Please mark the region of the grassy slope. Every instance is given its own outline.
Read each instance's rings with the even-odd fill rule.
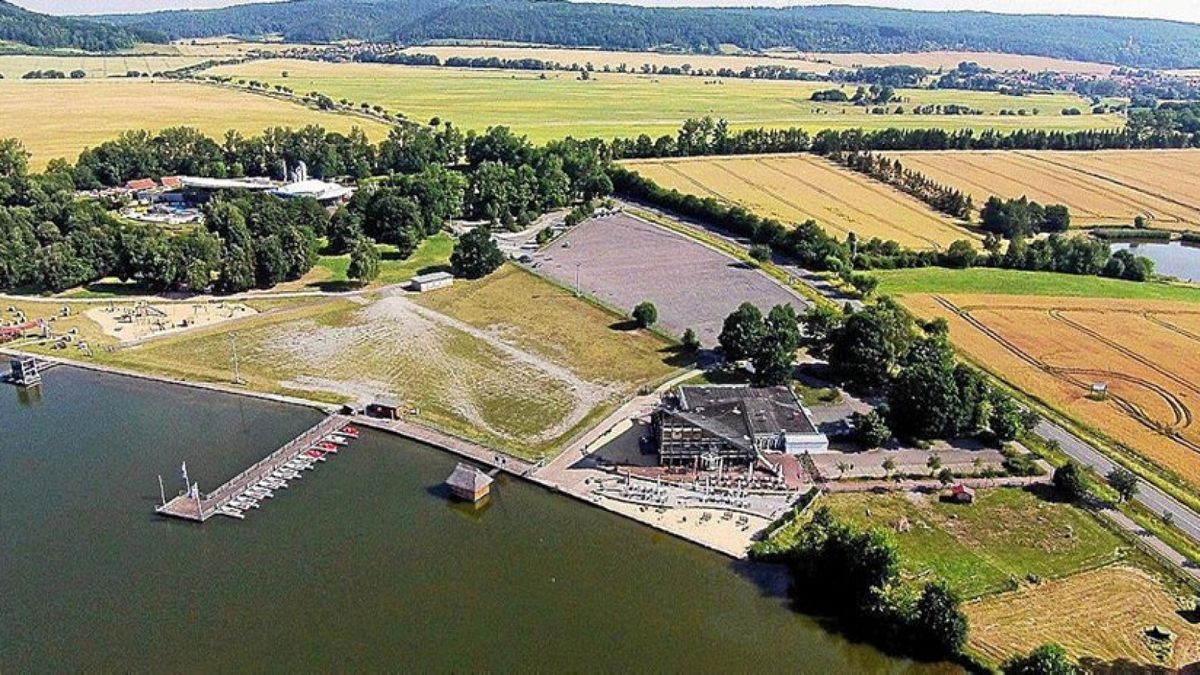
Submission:
[[[298,91],[319,91],[337,99],[377,104],[422,123],[436,116],[471,130],[498,124],[508,125],[538,141],[569,135],[606,137],[672,133],[683,119],[707,115],[727,119],[732,126],[802,126],[810,128],[892,127],[1003,128],[1037,126],[1062,129],[1120,126],[1122,120],[1111,116],[1065,117],[1057,114],[1062,107],[1082,107],[1085,102],[1072,95],[1006,97],[984,92],[950,92],[934,90],[902,90],[906,108],[925,103],[962,103],[994,113],[1002,108],[1041,108],[1042,114],[1036,117],[1003,117],[993,114],[978,117],[891,115],[865,115],[860,108],[834,104],[815,104],[808,100],[812,92],[829,84],[731,79],[715,84],[696,77],[596,74],[591,81],[579,81],[573,72],[549,72],[543,80],[535,72],[403,67],[375,64],[335,64],[281,60],[223,66],[208,72],[286,84]]]
[[[454,246],[454,238],[447,233],[440,233],[423,241],[411,257],[402,260],[395,255],[396,247],[389,245],[378,245],[381,256],[379,279],[375,280],[374,285],[386,285],[400,283],[431,269],[447,266]],[[316,269],[300,281],[302,287],[332,290],[342,290],[348,283],[347,271],[349,266],[350,258],[348,254],[338,255],[322,255],[318,260]]]
[[[940,268],[921,268],[877,272],[880,282],[878,293],[885,295],[900,295],[922,293],[1027,295],[1185,301],[1200,302],[1200,287],[1177,284],[1151,282],[1139,283],[1088,276],[982,268],[955,270]]]

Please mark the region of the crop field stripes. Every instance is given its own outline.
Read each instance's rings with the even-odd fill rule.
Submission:
[[[775,190],[758,183],[752,181],[722,164],[712,164],[714,168],[723,173],[736,182],[741,184],[795,210],[804,216],[816,220],[825,226],[847,235],[853,230],[832,222],[802,205],[784,196]],[[809,185],[818,193],[833,198],[829,193]],[[727,196],[725,201],[730,201]]]
[[[1026,153],[1016,153],[1035,161],[1051,165],[1058,168],[1078,173],[1099,180],[1114,184],[1122,188],[1196,212],[1200,205],[1183,201],[1161,193],[1151,191],[1117,178],[1113,175],[1116,171],[1105,174],[1085,169],[1077,165],[1073,165],[1060,162],[1048,157],[1037,156]],[[1129,203],[1137,204],[1138,202],[1114,193],[1110,197],[1120,199]],[[1177,215],[1172,218],[1170,222],[1180,222],[1184,220]],[[1168,220],[1159,216],[1158,220]]]
[[[1096,186],[1076,177],[1064,174],[1060,171],[1047,171],[1041,167],[1031,166],[1029,162],[1022,162],[1019,171],[1003,171],[987,167],[985,163],[986,157],[981,156],[973,158],[964,157],[961,162],[974,171],[991,176],[995,176],[1031,191],[1041,190],[1045,185],[1064,184],[1088,192],[1094,191]],[[1120,214],[1103,213],[1083,207],[1076,207],[1076,211],[1081,215],[1096,219],[1119,219]],[[1113,193],[1106,196],[1110,199],[1121,202],[1134,209],[1145,210],[1146,204],[1119,194]],[[1017,176],[1030,173],[1036,174],[1039,178],[1035,183]],[[1018,153],[1019,157],[1036,161],[1038,158]]]
[[[1169,424],[1155,419],[1136,403],[1121,395],[1113,392],[1108,393],[1108,400],[1127,415],[1155,433],[1170,437],[1172,441],[1200,455],[1200,444],[1183,436],[1181,432],[1192,427],[1195,414],[1179,397],[1160,384],[1132,374],[1105,369],[1068,367],[1051,365],[1032,355],[972,314],[972,310],[1008,310],[1045,312],[1053,319],[1193,393],[1200,394],[1200,387],[1083,324],[1062,315],[1063,309],[1017,305],[960,307],[943,296],[933,296],[937,303],[960,318],[1022,362],[1058,380],[1087,392],[1098,378],[1128,383],[1149,392],[1163,401],[1174,417]],[[1200,338],[1186,330],[1181,333],[1164,321],[1150,317],[1148,312],[1129,311],[1125,313],[1141,317],[1192,340]]]
[[[921,217],[928,217],[928,214],[894,194],[891,187],[872,180],[876,185],[876,193],[900,209]],[[759,159],[755,161],[768,169],[775,171],[828,197],[832,200],[839,200],[838,196],[822,188],[818,185],[780,167],[773,164],[769,164],[767,160]],[[939,251],[942,247],[938,242],[892,221],[885,221],[887,226],[903,232],[915,238],[928,243],[932,249]],[[843,204],[849,209],[859,214],[868,220],[877,219],[879,215],[868,212],[842,200]],[[832,174],[834,178],[839,178],[838,171],[817,161],[810,165],[828,175]]]
[[[661,167],[666,171],[675,175],[685,182],[701,192],[709,195],[719,200],[727,202],[729,201],[727,197],[707,186],[679,169],[676,165],[665,163],[652,163]]]

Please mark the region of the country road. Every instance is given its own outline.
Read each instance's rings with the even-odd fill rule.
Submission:
[[[1138,493],[1133,498],[1156,514],[1170,513],[1175,527],[1191,537],[1200,540],[1200,515],[1185,505],[1143,480],[1138,481]],[[1036,433],[1044,438],[1058,442],[1063,452],[1084,466],[1092,468],[1101,476],[1105,476],[1115,468],[1115,464],[1094,447],[1053,423],[1043,420],[1036,426]]]

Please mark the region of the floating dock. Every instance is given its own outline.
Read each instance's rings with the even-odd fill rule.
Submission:
[[[335,433],[350,423],[349,418],[341,415],[331,415],[210,493],[206,494],[182,494],[157,507],[156,514],[198,522],[203,522],[214,516],[234,499],[284,465],[296,459],[331,434]]]

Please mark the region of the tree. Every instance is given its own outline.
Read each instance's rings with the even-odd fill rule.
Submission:
[[[770,261],[772,253],[770,247],[764,244],[755,244],[749,248],[749,254],[752,259],[760,263]]]
[[[424,235],[424,221],[420,206],[415,199],[401,194],[393,189],[385,188],[376,192],[368,203],[362,224],[364,233],[381,243],[396,245],[398,249],[398,255],[403,258],[411,256]]]
[[[939,455],[932,453],[927,460],[926,465],[931,471],[931,476],[935,475],[942,467],[942,461]]]
[[[476,279],[484,277],[499,268],[504,263],[504,256],[493,239],[489,227],[478,227],[458,238],[451,256],[451,267],[454,275],[468,279]]]
[[[929,655],[942,657],[957,655],[965,644],[968,632],[968,619],[961,609],[959,599],[944,581],[934,581],[926,584],[916,604],[912,619],[914,628],[918,638],[916,642],[920,651],[926,651]]]
[[[347,271],[348,278],[355,280],[364,285],[376,279],[380,271],[380,255],[373,241],[365,237],[360,237],[351,246],[350,261]]]
[[[973,266],[978,255],[975,246],[971,241],[965,240],[956,240],[950,244],[946,251],[942,256],[942,261],[945,266],[957,269],[964,269]]]
[[[943,467],[937,474],[937,478],[944,487],[949,485],[955,481],[955,473],[949,467]]]
[[[889,456],[884,459],[881,466],[885,472],[885,477],[889,479],[896,469],[897,465],[893,457]]]
[[[719,343],[727,359],[731,361],[737,361],[749,358],[756,351],[757,346],[765,331],[765,323],[760,310],[750,302],[744,302],[724,320],[723,329],[718,338]]]
[[[692,328],[687,328],[683,334],[681,343],[684,349],[689,352],[694,352],[699,350],[701,346],[700,340],[695,332]]]
[[[830,338],[828,360],[831,367],[848,385],[861,389],[874,389],[887,382],[896,366],[898,358],[906,352],[914,334],[914,326],[908,314],[893,301],[887,298],[882,298],[874,304],[849,315],[842,326]]]
[[[953,438],[958,434],[962,403],[956,378],[952,348],[944,337],[930,337],[916,343],[904,361],[903,367],[889,388],[888,395],[891,428],[900,438],[921,439]]]
[[[350,251],[353,245],[364,236],[360,216],[348,208],[343,207],[333,215],[328,228],[328,243],[330,251],[335,254],[343,254]]]
[[[1138,480],[1135,474],[1128,470],[1122,467],[1116,467],[1108,474],[1107,479],[1110,484],[1118,494],[1121,501],[1127,501],[1133,498],[1138,492]]]
[[[883,416],[877,410],[873,409],[865,413],[856,412],[851,415],[849,420],[854,429],[854,438],[867,449],[873,449],[881,446],[891,438],[892,433]]]
[[[658,311],[654,304],[648,301],[643,301],[634,307],[631,315],[634,321],[639,328],[645,329],[650,327],[656,323],[658,319]]]
[[[1034,649],[1027,655],[1012,658],[1002,665],[1002,670],[1005,675],[1077,675],[1081,672],[1071,661],[1065,650],[1059,645],[1055,643],[1048,643]]]
[[[1069,460],[1066,464],[1056,469],[1053,474],[1053,484],[1057,492],[1064,498],[1072,502],[1082,501],[1087,496],[1088,491],[1084,481],[1081,468],[1073,460]]]
[[[799,319],[790,305],[777,305],[770,310],[765,321],[762,336],[753,347],[750,357],[754,368],[754,380],[757,385],[778,385],[786,383],[792,375],[796,351],[800,345]]]

